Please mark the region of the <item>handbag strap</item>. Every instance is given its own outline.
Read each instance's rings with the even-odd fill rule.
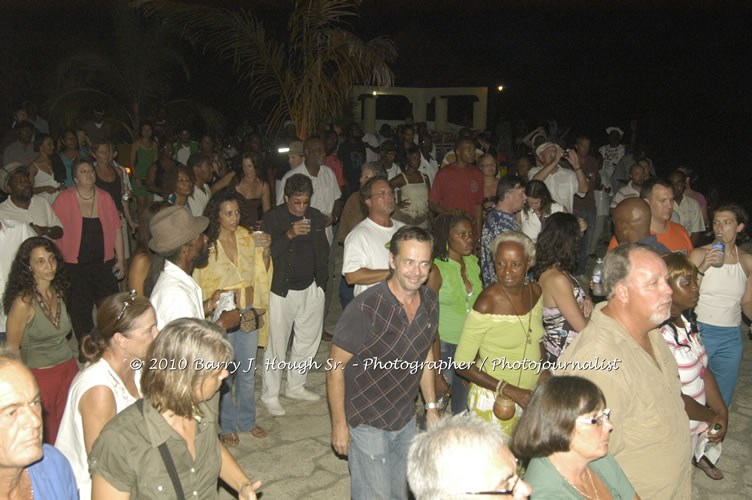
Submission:
[[[185,500],[185,497],[175,465],[165,441],[163,443],[159,445],[158,449],[176,493],[176,498],[179,500]],[[144,415],[144,400],[140,399],[136,403],[137,406],[143,417]]]

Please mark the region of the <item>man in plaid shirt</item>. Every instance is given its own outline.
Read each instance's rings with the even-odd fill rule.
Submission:
[[[426,404],[428,426],[432,425],[440,419],[435,400],[432,345],[437,333],[438,317],[438,302],[436,292],[424,286],[432,264],[432,237],[426,230],[413,226],[404,226],[394,234],[389,245],[389,262],[392,273],[389,278],[358,295],[347,307],[336,327],[327,374],[327,390],[332,422],[332,446],[338,454],[348,456],[351,476],[351,498],[356,499],[376,499],[407,498],[407,452],[416,430],[415,413],[415,400],[419,386]]]

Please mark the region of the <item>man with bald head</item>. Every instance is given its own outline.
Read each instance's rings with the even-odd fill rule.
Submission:
[[[664,180],[658,179],[650,179],[644,182],[641,191],[641,198],[649,205],[651,217],[650,226],[650,234],[654,234],[660,243],[673,252],[680,252],[688,255],[693,249],[692,243],[685,229],[679,224],[672,222],[670,218],[672,213],[673,195],[671,184]],[[609,252],[618,245],[616,237],[613,237],[608,247]]]
[[[331,226],[337,223],[342,211],[343,203],[339,186],[336,175],[332,169],[324,164],[326,154],[323,141],[315,136],[306,140],[303,145],[304,162],[286,173],[280,183],[277,193],[277,204],[282,205],[285,201],[284,187],[288,178],[296,174],[302,174],[310,178],[313,186],[313,195],[310,200],[310,206],[320,211],[327,219],[325,232],[329,243],[331,244],[333,234]]]
[[[655,234],[650,234],[651,213],[649,204],[644,200],[640,198],[627,198],[619,203],[613,210],[613,217],[614,231],[616,240],[619,244],[628,243],[638,243],[646,245],[652,248],[661,255],[671,252],[668,248],[658,241]]]

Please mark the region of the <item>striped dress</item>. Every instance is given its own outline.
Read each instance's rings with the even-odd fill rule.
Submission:
[[[704,376],[707,369],[708,357],[698,331],[693,331],[688,320],[682,315],[681,320],[684,324],[684,328],[677,327],[667,322],[660,327],[660,331],[673,354],[679,368],[679,374],[682,385],[682,393],[691,397],[701,405],[706,405]],[[695,434],[704,422],[690,420],[690,431]],[[676,338],[673,332],[676,331]]]

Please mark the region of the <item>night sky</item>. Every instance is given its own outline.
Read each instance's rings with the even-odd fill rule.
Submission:
[[[543,2],[477,2],[364,0],[360,19],[353,22],[353,29],[364,38],[385,34],[396,42],[400,56],[393,66],[398,86],[505,86],[502,95],[490,93],[489,127],[500,115],[514,123],[524,118],[531,126],[552,118],[577,133],[590,133],[596,145],[605,141],[604,127],[614,124],[628,130],[631,118],[639,120],[639,140],[646,145],[664,173],[683,163],[707,172],[706,181],[734,185],[734,194],[745,194],[743,183],[724,181],[724,174],[750,178],[749,136],[752,101],[749,90],[752,11],[741,2]],[[0,7],[4,27],[0,36],[2,47],[2,109],[7,111],[10,100],[20,99],[16,81],[31,81],[29,93],[39,95],[44,87],[34,79],[47,77],[60,55],[102,41],[111,27],[105,2],[86,2],[59,4],[32,1],[23,8]],[[235,121],[240,110],[246,109],[243,87],[236,84],[227,64],[216,62],[210,56],[198,54],[184,47],[193,70],[190,84],[175,83],[175,93],[191,93],[210,102]],[[285,27],[289,2],[233,2],[228,3],[250,5],[272,31]]]

